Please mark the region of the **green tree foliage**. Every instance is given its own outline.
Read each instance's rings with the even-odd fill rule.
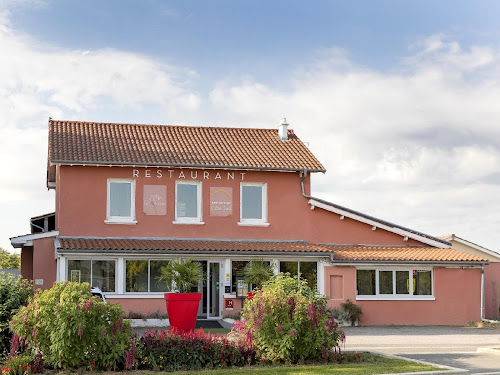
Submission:
[[[9,329],[9,323],[15,313],[18,311],[19,307],[26,305],[28,299],[33,293],[33,289],[30,282],[12,274],[8,274],[0,273],[0,358],[6,356],[10,348],[10,342],[12,335]]]
[[[327,313],[326,306],[326,298],[311,289],[303,279],[291,277],[287,274],[279,274],[263,284],[262,288],[251,300],[246,302],[243,310],[241,323],[237,329],[245,336],[247,346],[255,346],[258,354],[262,359],[270,361],[282,361],[294,363],[309,360],[326,360],[329,351],[337,347],[344,336],[342,331],[338,330],[332,314]]]
[[[11,253],[6,250],[2,248],[0,248],[0,269],[20,269],[20,256],[19,254]]]
[[[51,289],[37,292],[30,300],[28,306],[21,308],[11,321],[11,328],[33,350],[37,349],[43,353],[44,362],[53,368],[94,368],[102,370],[113,368],[122,360],[125,350],[130,347],[131,331],[129,322],[123,320],[123,310],[119,304],[104,304],[102,300],[91,295],[89,283],[60,282],[54,285]]]

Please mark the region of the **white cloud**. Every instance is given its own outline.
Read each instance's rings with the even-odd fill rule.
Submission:
[[[411,50],[412,55],[403,59],[398,71],[382,72],[361,67],[350,61],[346,52],[335,48],[320,54],[314,65],[297,67],[296,75],[288,78],[288,89],[277,90],[265,83],[243,75],[239,82],[227,80],[213,83],[213,89],[205,97],[193,91],[198,76],[195,71],[168,65],[149,57],[112,49],[86,51],[65,49],[41,44],[30,36],[18,34],[8,23],[8,14],[4,12],[0,19],[0,44],[4,58],[0,59],[0,111],[2,118],[0,141],[0,158],[3,162],[0,180],[0,202],[5,212],[0,224],[0,246],[8,248],[8,237],[25,233],[29,217],[53,211],[53,194],[44,189],[46,166],[46,118],[52,118],[123,122],[142,122],[270,127],[276,126],[283,115],[287,117],[292,127],[324,164],[329,172],[313,177],[313,193],[337,203],[431,234],[453,233],[499,251],[500,173],[500,96],[499,51],[487,46],[465,48],[441,35],[433,36]]]
[[[227,82],[212,91],[211,103],[228,118],[241,119],[251,118],[271,126],[279,121],[278,116],[285,114],[300,137],[310,143],[312,149],[328,170],[327,175],[315,177],[313,189],[323,197],[400,224],[437,235],[447,232],[453,232],[500,251],[500,236],[497,229],[500,224],[500,185],[497,180],[500,170],[500,106],[500,78],[496,68],[500,62],[500,52],[488,47],[473,47],[464,50],[457,42],[447,42],[443,36],[434,36],[425,41],[411,57],[403,59],[403,64],[397,72],[383,73],[362,68],[352,63],[348,68],[343,55],[341,67],[334,62],[330,65],[324,63],[310,68],[310,74],[292,77],[293,87],[289,92],[279,92],[259,82],[246,81],[232,85]],[[269,114],[276,114],[274,119],[269,120]],[[498,176],[488,184],[490,176]]]
[[[0,125],[0,158],[2,165],[0,176],[0,203],[3,210],[0,228],[0,247],[10,248],[8,237],[26,233],[29,229],[27,224],[30,216],[42,214],[54,210],[53,195],[45,190],[47,142],[47,120],[49,116],[58,119],[101,120],[88,118],[86,114],[96,112],[105,114],[111,112],[127,114],[132,110],[141,111],[144,107],[153,105],[172,115],[197,110],[201,101],[197,94],[186,89],[195,73],[184,68],[180,69],[141,55],[110,49],[87,51],[63,49],[55,46],[41,44],[30,36],[18,33],[10,26],[8,9],[23,3],[19,1],[5,1],[0,4],[0,42],[2,58],[0,58],[0,111],[2,118]],[[115,122],[126,121],[126,118],[117,118]]]

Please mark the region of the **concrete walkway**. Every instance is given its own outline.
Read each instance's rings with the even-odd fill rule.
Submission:
[[[472,374],[500,374],[500,353],[490,352],[478,352],[478,348],[500,346],[500,330],[459,327],[394,327],[348,327],[344,329],[347,337],[345,346],[345,350],[372,351],[386,353],[467,370]]]

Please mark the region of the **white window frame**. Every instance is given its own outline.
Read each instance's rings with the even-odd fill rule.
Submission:
[[[169,261],[173,260],[169,258],[168,259],[150,258],[145,259],[141,258],[133,258],[125,257],[124,260],[123,283],[123,290],[125,294],[130,295],[159,295],[163,296],[165,293],[169,293],[173,291],[175,287],[171,286],[171,291],[155,292],[151,291],[151,262],[160,261]],[[127,261],[147,261],[148,265],[147,264],[148,274],[148,292],[131,292],[126,290],[126,282],[127,272],[126,265]]]
[[[267,188],[267,183],[249,182],[240,182],[240,220],[238,223],[239,226],[265,226],[265,227],[269,226],[268,219],[268,211]],[[243,211],[243,186],[258,186],[262,188],[262,219],[250,219],[242,217]]]
[[[65,263],[65,269],[64,280],[69,281],[68,273],[69,269],[68,264],[71,261],[90,261],[91,266],[90,271],[90,281],[91,287],[93,287],[92,283],[93,275],[93,268],[92,261],[115,261],[115,279],[114,292],[103,292],[106,296],[109,295],[113,295],[113,296],[118,294],[118,287],[119,283],[118,281],[120,277],[118,270],[118,264],[119,260],[118,258],[98,257],[93,257],[83,256],[81,257],[65,257],[64,261]]]
[[[175,183],[175,219],[172,224],[192,224],[196,225],[205,224],[202,220],[202,181],[189,181],[177,180]],[[177,212],[178,208],[178,204],[177,197],[178,196],[177,191],[179,185],[193,185],[197,186],[197,217],[178,217]]]
[[[106,214],[106,218],[105,223],[110,224],[136,224],[137,222],[135,216],[135,198],[136,186],[135,179],[117,179],[111,178],[107,180],[107,197]],[[111,216],[110,211],[110,187],[111,183],[129,183],[131,191],[131,216],[127,217],[119,216]]]
[[[356,300],[435,300],[434,291],[434,269],[431,267],[425,267],[416,266],[412,267],[356,267]],[[357,295],[357,270],[375,270],[375,295]],[[418,271],[431,271],[431,295],[413,295],[413,281],[412,272],[413,270]],[[392,271],[393,283],[393,294],[380,294],[379,275],[380,271]],[[396,271],[402,271],[409,272],[409,294],[396,294]]]

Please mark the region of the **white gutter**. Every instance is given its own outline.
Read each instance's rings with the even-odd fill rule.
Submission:
[[[484,265],[482,265],[481,268],[481,304],[480,306],[481,320],[485,319],[484,318]]]
[[[57,236],[59,235],[59,231],[50,231],[48,232],[43,232],[15,237],[10,238],[11,244],[14,248],[20,248],[23,246],[33,246],[33,240],[44,238],[48,238]]]

